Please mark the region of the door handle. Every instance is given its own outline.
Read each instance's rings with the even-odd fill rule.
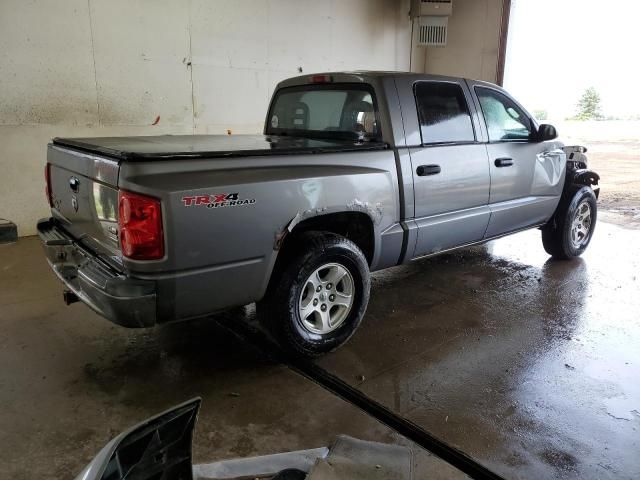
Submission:
[[[422,165],[417,167],[416,172],[418,176],[425,176],[439,174],[441,171],[441,167],[438,165]]]
[[[494,163],[496,167],[505,167],[512,166],[514,162],[512,158],[505,157],[503,158],[497,158]]]

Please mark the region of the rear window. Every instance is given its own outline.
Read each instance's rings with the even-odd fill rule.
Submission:
[[[284,88],[277,92],[271,107],[267,121],[266,134],[300,136],[333,139],[350,139],[368,141],[380,141],[380,136],[376,103],[374,93],[370,87],[362,85],[332,84],[330,85],[308,85]]]
[[[437,143],[470,142],[475,141],[474,132],[470,112],[462,88],[455,83],[426,81],[415,83],[415,94],[423,144]]]

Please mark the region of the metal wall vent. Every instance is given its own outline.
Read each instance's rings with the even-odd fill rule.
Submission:
[[[448,17],[432,16],[419,18],[418,45],[425,46],[446,46],[447,40]]]

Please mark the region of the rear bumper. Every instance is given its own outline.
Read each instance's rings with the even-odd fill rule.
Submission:
[[[132,279],[110,267],[98,257],[81,246],[51,219],[43,219],[38,222],[37,229],[49,264],[56,275],[63,282],[67,289],[74,293],[79,299],[100,315],[117,324],[127,327],[148,327],[156,324],[156,285],[155,281]]]

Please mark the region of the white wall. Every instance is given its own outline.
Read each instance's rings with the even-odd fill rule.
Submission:
[[[276,83],[286,77],[314,71],[368,69],[407,70],[409,66],[410,24],[407,18],[408,0],[4,0],[0,0],[0,216],[16,222],[21,236],[34,234],[36,220],[49,212],[44,198],[43,171],[47,144],[53,136],[93,136],[194,133],[260,133],[269,98]],[[158,115],[161,119],[156,127],[151,125]]]
[[[413,63],[419,64],[411,67],[415,71],[423,71],[427,73],[455,76],[495,82],[497,73],[503,0],[453,0],[453,12],[449,20],[447,46],[443,47],[417,47],[422,53],[414,53]]]

